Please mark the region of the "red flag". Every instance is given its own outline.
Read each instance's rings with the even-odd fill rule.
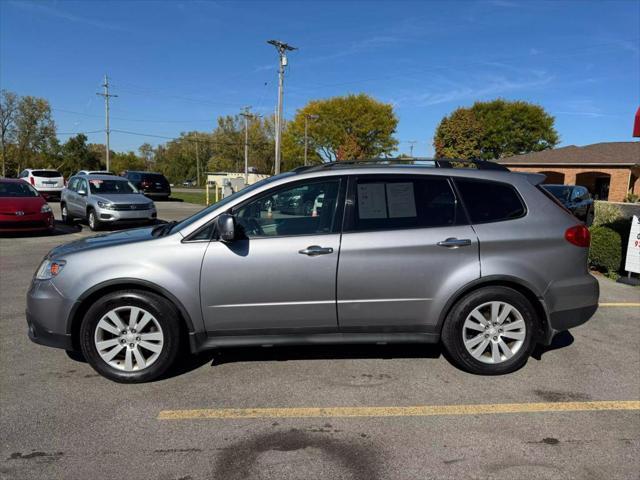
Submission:
[[[637,111],[635,116],[635,120],[633,132],[633,136],[636,137],[640,137],[640,106]]]

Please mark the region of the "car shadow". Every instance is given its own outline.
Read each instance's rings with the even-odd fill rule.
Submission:
[[[570,331],[564,331],[557,334],[553,339],[550,345],[546,346],[539,344],[536,346],[531,356],[538,361],[541,360],[543,355],[548,352],[551,351],[564,348],[570,346],[574,342],[574,338]]]
[[[385,345],[365,344],[337,344],[330,345],[281,346],[271,347],[239,347],[215,349],[195,355],[185,352],[178,359],[172,368],[159,380],[166,379],[181,375],[197,369],[207,364],[211,367],[217,367],[227,364],[253,362],[275,362],[321,360],[358,359],[380,359],[387,360],[401,358],[423,358],[437,359],[443,354],[440,346],[436,344],[389,344]]]

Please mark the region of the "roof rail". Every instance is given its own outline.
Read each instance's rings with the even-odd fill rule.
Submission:
[[[445,159],[423,158],[414,157],[409,159],[397,158],[384,158],[361,160],[350,160],[329,162],[318,165],[299,167],[293,170],[297,173],[313,169],[312,171],[327,169],[361,165],[382,166],[399,166],[403,165],[419,167],[454,168],[476,168],[480,170],[511,171],[503,165],[489,161],[477,159]]]

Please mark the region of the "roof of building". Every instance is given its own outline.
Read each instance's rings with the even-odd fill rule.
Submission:
[[[547,150],[508,157],[498,160],[500,164],[509,166],[530,165],[554,165],[558,166],[563,165],[571,166],[586,165],[627,166],[640,165],[640,142],[615,142],[599,143],[580,147],[572,145],[551,150]]]

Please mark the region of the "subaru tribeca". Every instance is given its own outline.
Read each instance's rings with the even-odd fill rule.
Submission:
[[[599,286],[586,267],[590,232],[539,186],[544,176],[501,171],[488,162],[471,163],[478,168],[454,168],[451,163],[435,161],[409,164],[342,163],[297,169],[256,183],[182,221],[81,239],[53,249],[39,266],[28,293],[26,313],[30,338],[37,343],[81,352],[97,372],[118,382],[145,382],[161,376],[177,358],[182,339],[187,339],[191,353],[218,347],[342,343],[442,343],[450,359],[461,369],[478,374],[504,374],[524,365],[536,343],[549,344],[556,333],[586,322],[597,310]],[[286,200],[293,197],[319,199],[311,209],[290,209]]]

